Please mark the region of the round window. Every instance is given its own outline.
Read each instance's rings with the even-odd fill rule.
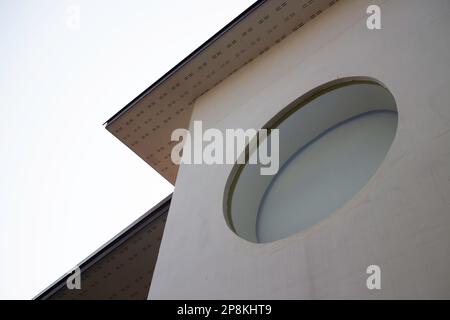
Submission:
[[[334,86],[294,103],[286,108],[270,122],[268,128],[279,128],[279,171],[273,176],[261,175],[259,165],[236,165],[230,180],[230,189],[226,196],[226,220],[231,229],[239,236],[249,241],[263,243],[278,240],[314,225],[340,208],[354,196],[369,180],[383,161],[395,137],[397,126],[397,110],[395,101],[391,93],[380,84],[369,82],[350,82],[343,85]]]

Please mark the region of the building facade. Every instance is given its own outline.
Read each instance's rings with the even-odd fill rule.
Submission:
[[[309,299],[450,298],[450,292],[450,71],[450,2],[446,0],[288,0],[270,0],[257,2],[139,96],[106,123],[107,129],[175,186],[162,240],[148,295],[148,299]],[[176,128],[185,128],[193,133],[195,121],[201,121],[204,129],[255,128],[280,129],[279,172],[274,176],[260,176],[246,164],[174,164],[170,155],[174,146],[171,135]],[[369,285],[373,274],[379,278],[374,288]]]

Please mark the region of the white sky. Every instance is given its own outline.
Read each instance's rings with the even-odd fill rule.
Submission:
[[[251,4],[254,0],[229,0],[225,1],[197,0],[133,0],[127,1],[95,0],[28,0],[0,0],[0,295],[0,299],[30,299],[76,265],[174,190],[169,183],[130,150],[105,130],[102,124],[111,116]],[[67,28],[68,9],[72,4],[80,7],[80,30]]]

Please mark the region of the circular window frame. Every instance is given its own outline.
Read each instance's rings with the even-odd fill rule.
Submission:
[[[312,89],[301,95],[279,111],[260,128],[268,130],[267,136],[269,137],[272,129],[278,128],[281,124],[293,114],[314,100],[335,90],[352,85],[363,84],[377,85],[386,90],[393,97],[395,102],[397,102],[394,95],[383,82],[371,77],[361,76],[354,76],[341,78],[327,82]],[[300,230],[283,238],[269,242],[254,242],[239,236],[233,223],[231,208],[233,195],[240,177],[244,168],[248,165],[249,145],[248,143],[245,148],[246,162],[243,164],[234,164],[228,176],[225,186],[223,196],[223,216],[228,227],[236,237],[244,241],[257,245],[263,245],[284,240],[293,236],[300,232],[308,229]],[[397,135],[397,130],[390,146],[392,147]],[[396,103],[397,115],[399,116],[398,104]],[[256,148],[259,148],[259,141],[257,141]],[[392,148],[389,148],[386,157],[390,152]],[[398,130],[398,122],[397,127]]]

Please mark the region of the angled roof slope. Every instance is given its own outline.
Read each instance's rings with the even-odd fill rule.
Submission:
[[[68,274],[63,276],[33,299],[38,300],[81,300],[134,299],[143,300],[147,299],[149,289],[160,245],[171,200],[171,194],[125,229],[115,237],[78,265],[81,271],[81,290],[69,290],[66,285]]]
[[[188,127],[194,101],[199,97],[245,65],[264,53],[325,10],[335,4],[338,0],[260,0],[255,3],[157,81],[106,122],[106,128],[115,136],[169,181],[174,184],[177,176],[178,166],[172,163],[170,155],[172,147],[176,142],[171,142],[171,134],[174,129]]]

